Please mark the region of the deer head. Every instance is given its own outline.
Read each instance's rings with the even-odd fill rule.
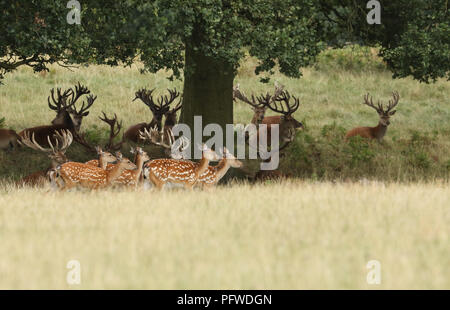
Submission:
[[[155,103],[152,95],[154,90],[155,89],[149,90],[144,88],[139,90],[135,93],[135,98],[132,100],[140,99],[144,104],[148,106],[151,111],[153,115],[153,119],[150,124],[150,127],[157,125],[157,128],[160,129],[162,128],[162,119],[163,115],[169,112],[170,104],[181,94],[175,90],[177,89],[171,90],[169,88],[169,98],[167,95],[161,96],[157,101],[157,103]]]
[[[393,99],[389,101],[388,105],[386,109],[384,109],[383,104],[378,100],[376,107],[373,102],[372,98],[371,96],[369,100],[369,92],[368,94],[364,96],[364,101],[363,103],[376,110],[380,118],[379,123],[383,126],[387,127],[390,123],[390,117],[396,113],[396,110],[392,110],[398,103],[399,99],[399,95],[398,92],[394,91],[392,95]]]
[[[90,90],[79,83],[75,87],[75,91],[71,88],[61,93],[60,87],[57,90],[55,99],[54,89],[51,89],[51,96],[48,97],[48,104],[51,109],[57,111],[57,116],[52,122],[53,125],[67,125],[72,128],[77,132],[80,130],[83,117],[87,116],[89,113],[88,109],[92,106],[97,97],[90,94]],[[84,95],[89,95],[87,98],[87,104],[83,101],[80,109],[78,111],[75,105],[78,99]],[[53,103],[49,102],[52,98]]]
[[[223,158],[225,158],[230,166],[234,168],[241,168],[243,165],[243,163],[237,159],[234,155],[230,153],[226,147],[224,147],[223,150]]]
[[[49,148],[45,148],[38,144],[35,139],[34,133],[30,134],[29,132],[25,132],[24,135],[19,143],[27,146],[35,150],[41,151],[47,154],[50,159],[51,159],[53,168],[68,161],[68,159],[65,154],[66,151],[73,141],[73,137],[70,131],[66,130],[62,130],[56,132],[53,136],[55,139],[55,144],[54,146],[49,136],[48,139]]]

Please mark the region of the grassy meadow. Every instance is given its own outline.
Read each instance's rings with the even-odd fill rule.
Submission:
[[[243,61],[235,81],[246,94],[272,91],[276,80],[301,99],[301,106],[294,116],[305,124],[306,129],[298,134],[280,162],[280,170],[293,177],[287,181],[256,184],[243,180],[236,180],[210,191],[133,191],[119,190],[52,192],[48,189],[16,188],[12,181],[50,165],[46,155],[26,148],[0,152],[0,289],[78,289],[125,288],[176,289],[450,289],[450,183],[450,82],[442,80],[427,85],[408,79],[394,80],[371,49],[347,49],[322,53],[316,66],[303,69],[302,79],[291,79],[276,73],[268,84],[262,84],[253,72],[257,61],[250,58]],[[26,67],[7,75],[0,89],[0,118],[5,117],[4,127],[19,131],[25,128],[50,123],[55,114],[46,106],[50,88],[69,88],[79,81],[89,87],[98,98],[83,122],[82,129],[93,144],[106,142],[109,128],[97,118],[103,111],[110,115],[116,112],[125,127],[151,119],[151,113],[143,103],[133,101],[135,91],[142,87],[156,87],[160,94],[169,86],[182,90],[182,81],[171,82],[166,79],[171,73],[139,74],[140,64],[130,67],[82,66],[71,71],[54,65],[47,74],[35,74]],[[361,103],[366,92],[387,102],[393,90],[399,91],[400,101],[383,143],[369,143],[358,138],[346,143],[342,140],[346,131],[356,126],[375,126],[379,120],[376,112]],[[368,285],[366,263],[377,259],[381,265],[381,285]],[[66,281],[69,260],[78,260],[81,265],[81,285],[69,285]],[[246,104],[239,102],[235,104],[234,123],[248,124],[253,114]],[[66,152],[72,160],[83,161],[94,157],[76,144]],[[256,172],[257,162],[245,161],[246,171]],[[158,150],[148,149],[152,157],[158,156]],[[125,144],[124,154],[129,155]]]
[[[2,186],[0,198],[0,232],[2,243],[0,250],[0,288],[89,289],[145,288],[152,289],[363,289],[426,289],[450,288],[450,214],[449,210],[450,190],[448,184],[439,183],[417,184],[386,184],[378,182],[352,183],[301,182],[297,181],[265,185],[236,184],[220,187],[212,192],[188,192],[180,190],[158,193],[153,192],[103,191],[96,193],[83,192],[49,193],[44,190],[18,189]],[[68,285],[66,281],[67,270],[66,265],[71,260],[78,260],[81,267],[81,285]],[[381,285],[369,285],[366,281],[368,270],[365,265],[371,260],[379,260],[381,267]]]

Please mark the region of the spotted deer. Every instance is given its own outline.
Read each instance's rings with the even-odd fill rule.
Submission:
[[[61,190],[66,190],[74,187],[78,185],[90,189],[98,189],[108,187],[126,170],[132,170],[137,169],[137,166],[128,159],[123,157],[121,153],[117,151],[116,156],[118,163],[111,169],[102,170],[102,168],[76,162],[68,162],[61,165],[56,168],[58,175],[62,180]]]
[[[383,105],[379,100],[376,107],[373,103],[371,96],[369,100],[369,94],[365,95],[363,104],[364,104],[376,110],[379,116],[379,122],[377,126],[373,127],[358,127],[354,128],[347,132],[345,139],[347,140],[352,137],[356,136],[360,136],[364,138],[371,139],[376,139],[381,142],[387,131],[387,129],[390,124],[390,117],[396,113],[396,110],[391,110],[396,107],[400,98],[398,92],[393,92],[392,96],[394,97],[390,100],[386,109],[384,109]]]
[[[47,181],[46,175],[48,171],[68,161],[65,153],[71,144],[73,140],[72,134],[67,130],[60,130],[55,133],[53,138],[56,142],[54,146],[49,136],[48,141],[49,148],[42,147],[35,139],[34,133],[26,133],[22,139],[21,139],[20,143],[34,150],[40,151],[46,153],[51,160],[51,164],[46,170],[40,171],[35,172],[23,178],[17,182],[17,185],[38,186],[43,186]]]
[[[224,147],[222,154],[223,154],[222,158],[216,166],[209,166],[204,173],[200,174],[196,184],[204,188],[214,187],[223,177],[226,174],[230,167],[237,168],[241,168],[244,164],[240,161]]]
[[[154,186],[160,190],[164,188],[165,185],[170,185],[181,186],[187,189],[192,189],[200,175],[205,172],[209,165],[209,161],[215,161],[219,160],[218,155],[204,144],[202,146],[202,159],[197,163],[188,160],[158,159],[152,160],[145,164],[144,171],[144,175]]]
[[[99,158],[98,159],[94,159],[87,162],[85,162],[85,164],[90,165],[97,167],[99,167],[104,170],[106,170],[108,165],[117,161],[116,157],[109,152],[103,151],[101,147],[97,146],[96,148],[97,154]]]
[[[172,90],[169,89],[169,97],[166,95],[159,97],[156,104],[154,100],[153,95],[154,89],[148,90],[144,88],[137,91],[133,100],[134,101],[138,99],[140,100],[151,110],[153,117],[150,123],[139,123],[131,126],[125,131],[124,135],[124,139],[137,143],[144,141],[140,140],[139,132],[144,129],[149,129],[157,126],[158,130],[162,130],[162,118],[164,114],[169,113],[170,105],[173,101],[181,95],[176,89]]]

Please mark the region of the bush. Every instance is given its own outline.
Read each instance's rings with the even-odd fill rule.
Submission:
[[[378,55],[378,48],[373,48],[365,46],[354,45],[350,45],[340,49],[328,49],[319,54],[314,69],[321,71],[349,71],[356,72],[379,71],[383,71],[387,69],[386,65]]]
[[[5,123],[5,118],[3,117],[1,118],[0,119],[0,128],[3,128]]]

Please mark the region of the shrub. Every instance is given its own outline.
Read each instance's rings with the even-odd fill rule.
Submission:
[[[0,128],[3,128],[4,127],[5,119],[3,116],[1,119],[0,117]]]
[[[355,72],[380,71],[386,70],[386,65],[378,55],[378,48],[374,48],[365,46],[354,45],[350,45],[340,49],[327,49],[318,55],[316,64],[314,66],[315,69],[321,71],[350,71]]]

